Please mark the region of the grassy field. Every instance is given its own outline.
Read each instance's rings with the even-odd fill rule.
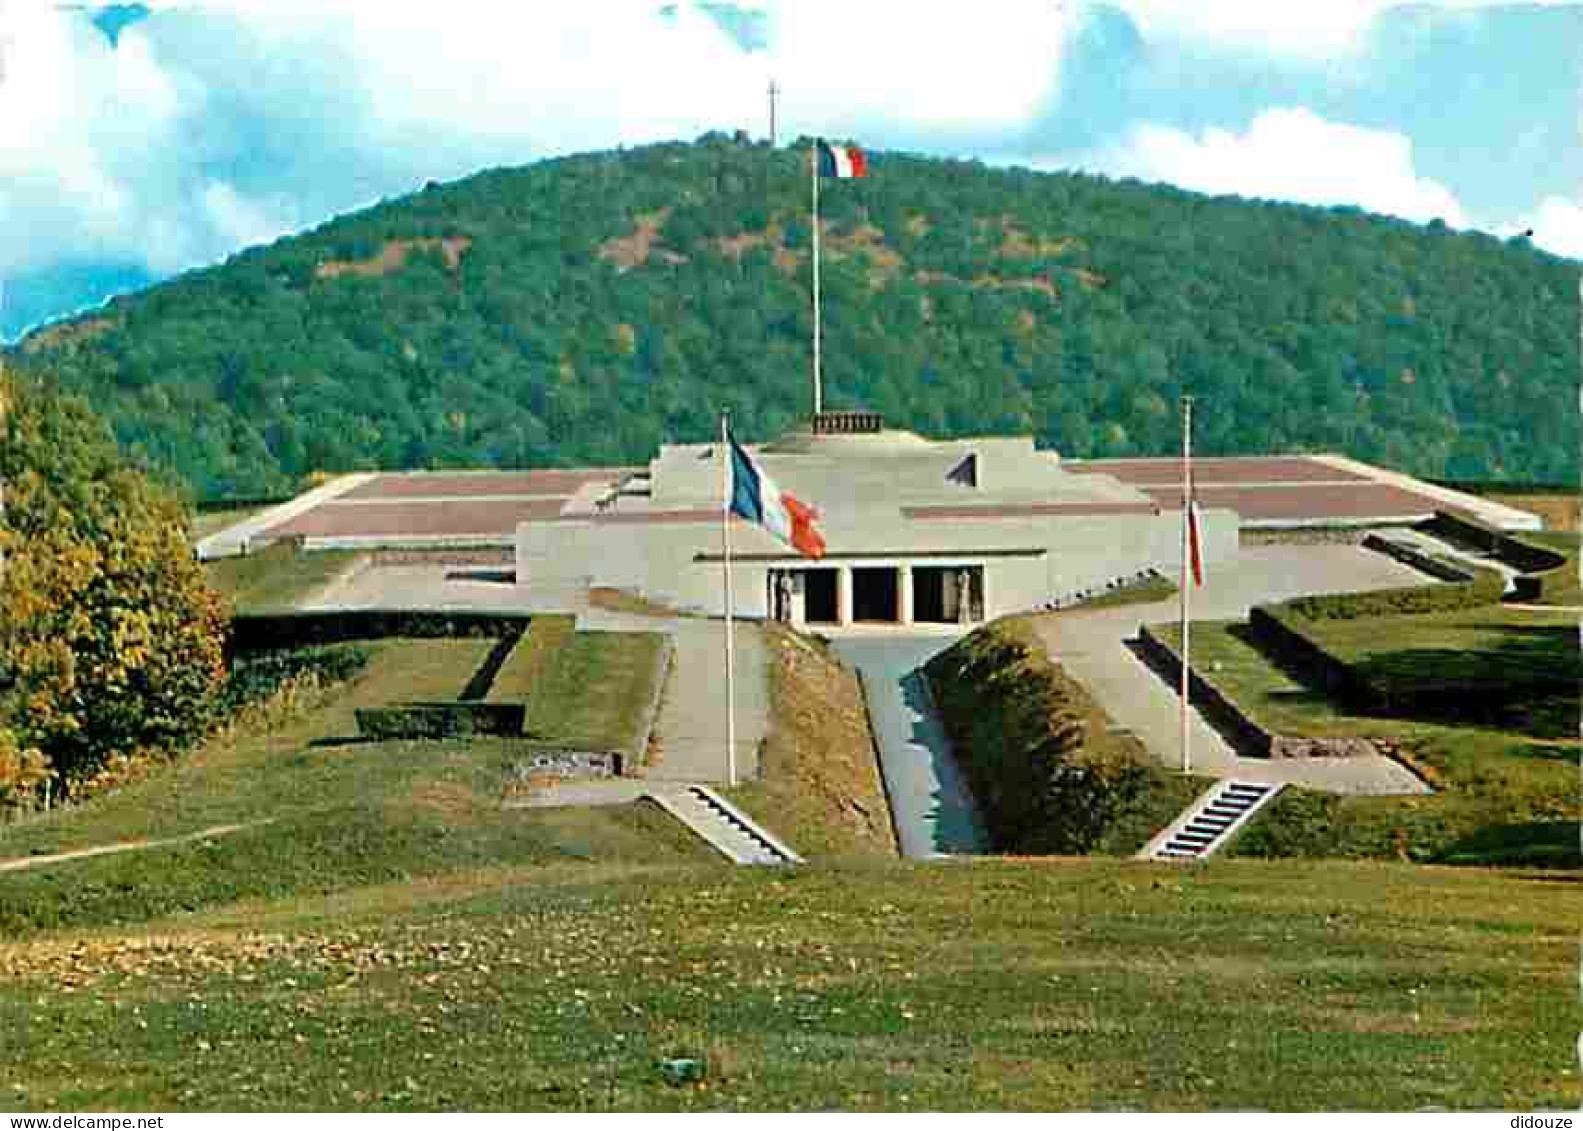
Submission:
[[[771,729],[760,755],[761,779],[730,792],[733,801],[789,842],[807,860],[860,856],[895,857],[897,848],[889,809],[874,750],[862,693],[855,673],[841,665],[822,644],[774,623],[763,625],[770,657]]]
[[[0,937],[47,925],[127,922],[249,898],[275,898],[332,891],[473,867],[613,856],[632,861],[692,858],[697,852],[662,819],[632,810],[507,811],[499,803],[519,786],[526,746],[510,740],[369,743],[356,740],[355,708],[412,699],[452,698],[493,644],[488,640],[373,641],[365,674],[270,726],[222,738],[146,780],[85,806],[0,828],[0,860],[66,852],[102,844],[175,837],[223,825],[248,826],[231,835],[176,847],[95,858],[0,875]]]
[[[1553,704],[1537,704],[1532,726],[1515,730],[1421,719],[1379,718],[1352,714],[1274,663],[1254,645],[1244,623],[1194,622],[1193,666],[1267,730],[1289,735],[1386,737],[1401,741],[1406,756],[1437,793],[1423,798],[1341,797],[1290,790],[1232,846],[1233,853],[1398,856],[1463,863],[1544,863],[1574,867],[1583,865],[1577,846],[1579,745],[1570,732],[1541,737],[1521,730],[1552,732],[1555,724]],[[1327,642],[1364,660],[1394,646],[1419,652],[1417,662],[1403,665],[1405,679],[1417,675],[1426,652],[1443,649],[1459,663],[1499,678],[1494,657],[1456,650],[1496,646],[1505,638],[1496,618],[1525,616],[1495,607],[1418,617],[1324,623]],[[1156,632],[1175,648],[1180,635],[1174,626],[1160,626]],[[1525,620],[1554,620],[1562,614],[1527,614]]]
[[[301,554],[288,544],[281,543],[252,554],[213,561],[204,565],[210,586],[229,597],[237,612],[258,612],[290,608],[309,597],[351,566],[362,555],[356,551],[320,551]]]
[[[589,749],[634,751],[640,740],[646,710],[656,690],[657,661],[668,639],[659,633],[587,632],[574,634],[558,647],[527,694],[528,707],[525,731],[530,737],[586,745]]]
[[[0,944],[0,1085],[21,1109],[707,1110],[712,1109],[1254,1109],[1575,1108],[1582,1098],[1572,1048],[1577,1028],[1575,934],[1553,876],[1475,872],[1384,864],[1219,862],[1191,870],[1130,862],[1053,860],[911,865],[894,862],[776,872],[693,865],[509,864],[307,898],[247,902],[136,928],[37,935]],[[705,1080],[680,1088],[665,1083],[656,1061],[678,1055],[705,1061]]]
[[[0,860],[241,823],[241,832],[0,874],[0,1095],[20,1110],[538,1110],[1222,1108],[1570,1108],[1583,1099],[1576,1074],[1575,917],[1560,912],[1579,873],[1456,870],[1388,863],[1220,860],[1190,869],[1129,861],[1054,859],[907,863],[831,841],[826,861],[793,872],[731,868],[655,808],[516,810],[501,806],[520,784],[522,742],[353,742],[355,707],[457,693],[489,651],[491,641],[372,641],[363,674],[226,737],[139,783],[80,808],[0,829]],[[820,787],[861,797],[850,696],[824,654],[771,637],[775,687],[788,695],[765,754],[773,780],[749,801],[791,815]],[[656,1063],[677,1055],[705,1061],[703,1081],[672,1087]],[[840,826],[839,803],[824,799],[794,833]]]

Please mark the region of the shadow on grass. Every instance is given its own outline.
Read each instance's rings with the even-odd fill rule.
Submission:
[[[521,639],[520,634],[509,634],[500,638],[471,677],[459,696],[461,701],[477,701],[485,698],[500,670]]]
[[[1486,866],[1521,866],[1555,868],[1583,868],[1583,853],[1580,849],[1578,823],[1564,820],[1489,826],[1449,847],[1435,862],[1444,864]]]
[[[446,571],[445,581],[469,581],[512,585],[516,583],[516,569],[460,568]]]

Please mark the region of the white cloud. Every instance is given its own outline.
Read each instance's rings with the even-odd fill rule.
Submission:
[[[908,0],[752,0],[773,28],[773,49],[746,53],[692,0],[679,0],[671,17],[660,15],[662,0],[583,0],[515,5],[466,0],[419,6],[290,0],[165,0],[155,17],[123,30],[116,48],[80,12],[27,0],[0,8],[0,37],[12,39],[7,78],[0,90],[0,273],[10,274],[65,260],[134,262],[159,275],[217,258],[243,245],[422,183],[566,152],[697,135],[711,129],[765,129],[767,79],[780,81],[782,136],[823,132],[881,138],[887,130],[996,131],[1024,122],[1054,89],[1065,28],[1061,5],[1047,0],[1000,0],[992,20],[971,7],[920,5]]]
[[[1174,129],[1150,125],[1135,128],[1126,144],[1093,156],[1086,164],[1106,174],[1166,182],[1206,194],[1266,198],[1318,205],[1350,205],[1419,222],[1440,218],[1453,227],[1465,227],[1468,221],[1454,195],[1444,185],[1415,173],[1410,142],[1400,134],[1327,121],[1305,108],[1281,108],[1260,113],[1243,134],[1214,128],[1196,136]]]
[[[1268,0],[1112,0],[1130,14],[1146,35],[1159,35],[1213,41],[1254,50],[1324,60],[1346,54],[1358,46],[1371,21],[1387,9],[1403,6],[1403,0],[1304,0],[1300,2],[1272,3]],[[1509,6],[1509,0],[1436,0],[1434,7],[1448,11]],[[1542,6],[1564,6],[1577,0],[1536,0]]]
[[[1532,243],[1556,255],[1583,260],[1583,202],[1562,197],[1548,197],[1541,202],[1530,216],[1514,224],[1502,226],[1501,235],[1511,235],[1532,230]]]

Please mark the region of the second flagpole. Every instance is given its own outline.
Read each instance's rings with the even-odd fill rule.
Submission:
[[[727,770],[728,786],[736,786],[736,747],[734,709],[734,629],[730,526],[732,505],[733,474],[729,432],[729,411],[721,411],[721,449],[723,474],[722,523],[723,562],[725,600],[725,637],[727,729]]]
[[[820,261],[819,189],[820,173],[820,157],[819,144],[817,140],[811,153],[812,194],[812,287],[813,309],[813,411],[816,418],[822,410],[821,335]]]
[[[1192,396],[1183,396],[1183,492],[1182,515],[1182,558],[1180,584],[1181,645],[1180,658],[1180,698],[1181,772],[1186,774],[1191,772],[1189,712],[1190,678],[1190,603],[1192,540],[1192,512],[1191,438]]]

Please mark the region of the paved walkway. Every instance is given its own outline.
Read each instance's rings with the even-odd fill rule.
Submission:
[[[837,655],[861,672],[888,796],[903,856],[915,858],[987,852],[989,846],[969,791],[932,704],[920,668],[930,657],[950,646],[954,637],[937,633],[924,637],[842,637],[832,643]]]
[[[675,649],[670,675],[656,730],[660,753],[656,764],[647,768],[644,776],[651,780],[720,783],[728,781],[726,682],[724,676],[725,627],[723,621],[681,619],[671,622]],[[768,655],[757,623],[737,621],[734,626],[735,669],[736,779],[742,781],[758,777],[759,748],[769,729]],[[608,614],[595,618],[601,627],[614,623],[619,614]],[[668,623],[647,618],[631,618],[652,627]]]
[[[1036,619],[1036,625],[1052,657],[1089,690],[1118,726],[1131,730],[1160,761],[1172,767],[1180,765],[1180,715],[1178,694],[1126,646],[1142,624],[1177,622],[1178,602],[1175,597],[1163,602],[1109,610],[1075,611]],[[1425,576],[1385,555],[1353,546],[1273,545],[1242,548],[1236,562],[1213,567],[1203,588],[1193,591],[1191,616],[1196,620],[1243,618],[1251,606],[1308,593],[1422,585]],[[1189,718],[1193,770],[1216,776],[1296,784],[1336,792],[1369,794],[1426,793],[1428,788],[1401,765],[1385,757],[1271,760],[1240,757],[1195,710]]]

